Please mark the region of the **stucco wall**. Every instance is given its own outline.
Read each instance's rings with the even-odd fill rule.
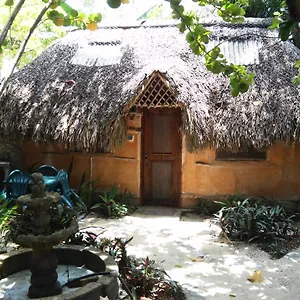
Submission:
[[[140,132],[141,118],[139,114],[132,119],[128,118],[128,139],[116,153],[100,153],[88,154],[77,152],[74,153],[74,158],[73,168],[70,179],[71,186],[77,188],[80,184],[84,171],[86,180],[97,180],[97,186],[99,190],[110,189],[114,184],[119,186],[122,191],[126,189],[140,198],[140,170],[141,136]],[[48,145],[42,144],[35,144],[29,141],[25,141],[23,146],[24,158],[24,165],[30,166],[38,162],[38,166],[44,164],[49,164],[54,166],[59,169],[68,169],[72,159],[73,153],[69,153],[64,146],[55,144]]]
[[[266,196],[284,200],[295,200],[300,198],[300,144],[288,146],[278,143],[267,151],[267,161],[219,161],[215,159],[215,149],[208,149],[194,153],[186,152],[183,139],[182,161],[181,202],[182,207],[192,206],[197,198],[213,200],[236,194]],[[110,188],[113,184],[120,185],[121,190],[127,189],[139,197],[140,193],[141,142],[140,119],[133,121],[128,121],[129,128],[128,135],[133,135],[133,140],[125,142],[118,152],[111,154],[91,154],[75,153],[73,170],[70,182],[73,187],[78,187],[83,173],[86,172],[86,178],[93,180],[99,179],[98,184],[99,189]],[[51,164],[57,167],[67,169],[72,158],[72,154],[68,153],[62,146],[54,145],[36,145],[30,142],[25,142],[23,149],[25,162],[27,166],[37,162]]]
[[[111,154],[94,154],[74,153],[74,159],[73,168],[70,179],[70,182],[73,187],[78,187],[80,183],[83,174],[86,172],[86,180],[97,180],[97,185],[101,191],[101,189],[110,189],[114,184],[119,185],[121,190],[127,189],[132,193],[139,196],[140,177],[138,173],[140,164],[138,151],[139,147],[139,133],[130,133],[134,137],[133,141],[124,143],[120,150],[118,152]],[[24,142],[24,152],[25,162],[28,167],[38,161],[38,165],[45,164],[50,164],[59,169],[68,169],[73,156],[64,147],[56,145],[37,145],[31,142]]]
[[[194,204],[197,197],[202,198],[208,197],[211,199],[216,199],[235,194],[265,196],[283,200],[294,200],[299,199],[300,193],[300,186],[299,182],[300,174],[300,145],[288,146],[278,143],[267,151],[267,161],[221,161],[215,160],[215,149],[208,149],[194,153],[190,153],[184,150],[182,155],[183,159],[182,172],[182,206],[190,206]]]

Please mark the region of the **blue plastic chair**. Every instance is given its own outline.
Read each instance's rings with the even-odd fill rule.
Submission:
[[[81,199],[75,192],[75,191],[70,188],[69,184],[68,175],[66,171],[61,169],[58,173],[57,178],[58,185],[62,196],[62,201],[69,206],[72,207],[76,206],[78,203],[84,210],[88,210],[85,204]]]
[[[58,170],[54,167],[50,165],[43,165],[39,167],[36,172],[40,173],[44,176],[57,176],[58,172]]]
[[[43,165],[39,167],[36,172],[41,173],[43,176],[44,184],[45,182],[48,191],[56,191],[57,187],[57,178],[58,170],[54,167],[50,165]]]
[[[6,198],[9,199],[16,199],[21,196],[29,193],[28,189],[29,185],[32,181],[32,177],[31,175],[27,173],[23,173],[18,170],[13,170],[9,175],[5,183],[6,183]]]
[[[6,200],[7,198],[7,188],[6,183],[7,185],[7,180],[3,181],[3,183],[5,186],[3,190],[1,192],[1,196],[0,194],[1,199],[2,199]],[[9,175],[10,176],[14,174],[21,174],[21,171],[16,169],[17,170],[13,170]]]

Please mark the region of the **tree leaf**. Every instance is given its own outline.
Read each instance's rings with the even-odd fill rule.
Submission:
[[[74,9],[71,9],[70,13],[68,14],[74,18],[76,18],[78,15],[78,11]]]
[[[10,7],[14,5],[14,0],[6,0],[4,4],[6,5],[4,6],[9,6]]]
[[[290,19],[290,20],[283,22],[279,25],[279,32],[280,38],[284,41],[288,40],[289,37],[291,33],[292,28],[297,24],[295,20]]]
[[[102,21],[102,15],[99,13],[93,13],[95,14],[90,14],[88,18],[90,21],[98,23]]]
[[[68,14],[70,14],[73,9],[72,7],[65,2],[60,2],[60,7]]]
[[[300,68],[300,60],[297,60],[294,66],[296,67],[294,68]]]
[[[121,0],[107,0],[107,4],[112,8],[116,9],[117,8],[121,5]]]
[[[52,10],[47,13],[48,18],[52,20],[57,17],[59,16],[59,12],[56,10]]]

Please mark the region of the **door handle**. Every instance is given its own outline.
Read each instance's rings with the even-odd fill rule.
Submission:
[[[147,160],[148,156],[146,153],[144,158],[146,159],[144,160]]]

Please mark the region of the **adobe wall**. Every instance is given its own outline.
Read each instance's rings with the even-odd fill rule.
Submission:
[[[252,195],[272,197],[282,200],[296,200],[300,198],[300,144],[288,146],[278,143],[267,151],[267,161],[219,161],[215,159],[215,150],[211,149],[190,153],[184,147],[185,143],[183,138],[182,162],[181,199],[180,207],[189,207],[195,204],[197,198],[212,200],[219,200],[234,194]],[[140,198],[141,138],[140,117],[128,121],[129,134],[134,140],[128,140],[116,153],[108,154],[93,154],[75,153],[73,171],[70,179],[72,187],[78,187],[84,172],[86,172],[86,179],[94,180],[99,179],[98,184],[99,189],[110,189],[114,184],[119,185],[121,190],[126,189]],[[25,163],[28,167],[38,161],[40,165],[45,163],[53,165],[59,169],[67,169],[72,158],[72,154],[68,153],[62,146],[54,145],[36,145],[31,142],[25,142],[23,148]]]
[[[285,146],[280,143],[278,143],[267,151],[267,161],[219,161],[215,159],[215,149],[208,149],[194,153],[190,153],[183,149],[182,157],[183,161],[182,168],[182,197],[181,202],[182,206],[187,207],[192,206],[195,202],[196,198],[213,200],[225,198],[230,195],[236,194],[272,197],[279,200],[298,200],[300,197],[300,143],[293,146]]]
[[[139,137],[138,139],[138,133],[132,133],[134,140],[131,142],[126,142],[119,151],[113,154],[93,154],[75,153],[73,167],[70,179],[71,187],[78,187],[80,184],[82,176],[85,172],[85,176],[86,180],[94,180],[98,179],[97,185],[101,191],[101,189],[109,189],[115,184],[120,186],[120,190],[127,189],[139,197],[140,177],[138,173],[139,167],[139,156],[137,153]],[[31,142],[24,143],[25,162],[27,166],[33,165],[34,163],[39,162],[38,165],[49,164],[54,166],[59,169],[68,169],[73,155],[69,153],[62,147],[55,145],[37,145]]]
[[[97,186],[99,190],[110,189],[114,184],[120,186],[121,191],[127,190],[134,194],[139,198],[140,196],[140,170],[141,136],[139,128],[141,120],[139,116],[132,120],[128,120],[128,139],[116,153],[93,153],[87,154],[79,152],[74,152],[74,159],[73,168],[70,179],[71,186],[75,188],[79,187],[84,171],[86,180],[97,180]],[[23,146],[24,158],[24,164],[29,167],[36,163],[39,166],[43,164],[49,164],[54,166],[58,169],[68,169],[72,159],[73,153],[68,152],[62,145],[55,145],[35,144],[29,141],[25,141]]]

